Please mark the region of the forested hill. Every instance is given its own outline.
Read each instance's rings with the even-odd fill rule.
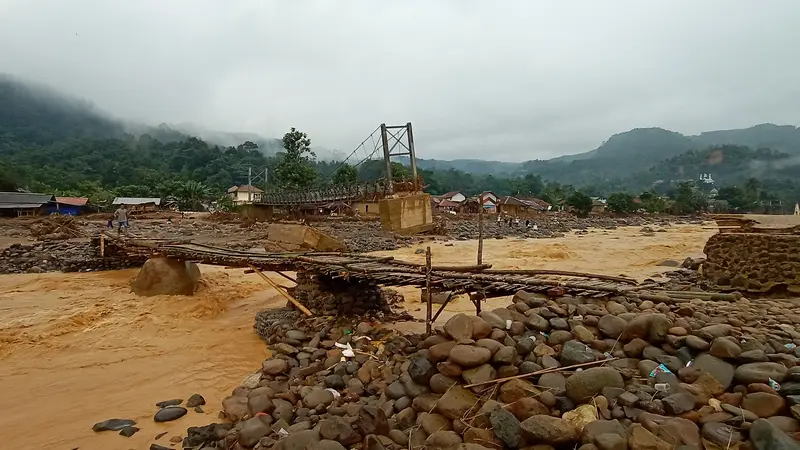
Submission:
[[[0,76],[0,191],[20,187],[36,191],[107,198],[111,196],[165,196],[180,186],[192,186],[208,196],[222,194],[229,186],[247,183],[248,167],[260,174],[264,167],[274,169],[283,158],[283,142],[275,138],[261,144],[271,147],[265,152],[259,143],[246,139],[258,135],[225,133],[215,139],[227,139],[230,145],[216,145],[211,141],[189,136],[168,125],[152,126],[126,124],[103,113],[85,102],[67,98],[45,88],[33,87]],[[800,132],[796,127],[764,124],[747,129],[709,132],[690,137],[659,128],[636,129],[614,135],[596,149],[582,154],[522,163],[464,160],[451,162],[421,159],[419,165],[429,191],[435,194],[459,190],[469,195],[489,189],[500,195],[525,194],[559,199],[578,187],[594,196],[623,191],[635,193],[653,189],[666,192],[687,180],[697,180],[700,173],[711,173],[717,182],[735,186],[751,178],[763,180],[763,186],[772,186],[781,199],[799,198]],[[374,179],[382,175],[382,164],[366,164],[357,171],[350,169],[342,180]],[[315,182],[331,182],[339,163],[309,162],[315,170]],[[407,174],[407,168],[394,164],[395,177]]]

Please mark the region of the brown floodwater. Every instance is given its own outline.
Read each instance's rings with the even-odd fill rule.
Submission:
[[[254,274],[203,265],[204,285],[195,297],[161,296],[146,298],[130,294],[129,285],[137,270],[94,273],[0,275],[0,411],[0,431],[4,448],[69,449],[147,449],[153,441],[169,447],[169,438],[184,435],[187,427],[216,421],[222,399],[258,367],[268,352],[251,328],[256,311],[282,305],[286,302]],[[559,239],[525,240],[519,239],[487,240],[484,245],[484,260],[498,268],[552,268],[645,278],[671,268],[658,266],[665,258],[679,261],[688,256],[701,256],[704,243],[714,230],[701,226],[675,226],[653,236],[642,236],[637,227],[609,231],[595,230],[586,235],[570,235]],[[183,418],[163,425],[151,421],[158,401],[188,397],[197,392],[207,399],[204,415],[191,411]],[[431,244],[435,264],[469,264],[475,261],[476,241],[453,241],[451,247],[440,241]],[[95,433],[90,430],[94,423],[109,418],[135,419],[142,430],[129,439],[112,432]],[[416,317],[424,317],[417,288],[403,288],[407,309]],[[425,257],[414,252],[423,246],[382,253],[421,263]],[[465,299],[456,299],[439,320],[474,307]],[[487,308],[506,306],[507,298],[491,299]],[[425,324],[411,323],[402,328],[420,330]],[[276,275],[270,278],[282,285],[287,281]],[[153,438],[164,431],[168,433],[156,442]]]

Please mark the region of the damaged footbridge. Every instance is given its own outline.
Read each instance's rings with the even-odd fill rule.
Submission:
[[[639,283],[633,279],[623,277],[542,269],[520,270],[493,269],[489,264],[465,266],[443,266],[430,263],[422,264],[399,260],[389,256],[379,256],[342,252],[289,252],[273,253],[237,250],[190,242],[143,240],[107,235],[103,247],[116,254],[124,253],[134,258],[153,257],[167,257],[189,262],[278,273],[298,284],[296,299],[322,314],[360,313],[370,309],[380,309],[381,301],[374,293],[382,287],[414,286],[432,294],[445,293],[443,304],[437,314],[432,314],[431,295],[427,296],[429,325],[434,322],[445,305],[456,295],[467,293],[479,313],[482,299],[513,294],[521,290],[556,295],[570,294],[585,297],[627,296],[641,300],[669,303],[687,302],[694,298],[734,301],[736,295],[689,291],[667,291],[658,283]],[[294,278],[284,272],[296,272],[298,277]],[[313,288],[301,285],[311,281]],[[334,309],[322,305],[336,304]]]

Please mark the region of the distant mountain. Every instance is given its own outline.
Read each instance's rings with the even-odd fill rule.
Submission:
[[[567,155],[546,160],[533,160],[520,163],[513,163],[464,159],[445,161],[432,159],[418,161],[421,168],[444,170],[454,169],[481,175],[518,176],[529,173],[541,175],[544,179],[577,186],[601,185],[612,186],[623,186],[635,176],[643,179],[659,171],[649,171],[667,160],[692,151],[700,152],[712,146],[745,146],[753,150],[768,148],[782,153],[785,157],[800,156],[800,127],[762,124],[750,128],[704,132],[695,136],[688,136],[660,128],[639,128],[613,135],[596,149],[582,153]],[[701,164],[693,168],[683,158],[683,172],[696,171],[690,178],[697,178]],[[726,165],[706,167],[711,172],[728,170]],[[679,160],[668,164],[680,164]]]
[[[125,133],[122,124],[112,119],[89,103],[63,95],[47,87],[20,82],[13,78],[0,74],[0,148],[15,142],[22,142],[39,145],[46,145],[68,138],[80,137],[99,138],[120,137]]]

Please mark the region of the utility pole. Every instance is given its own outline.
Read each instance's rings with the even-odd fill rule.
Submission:
[[[252,167],[248,167],[248,203],[252,203],[252,193],[250,187],[252,187]]]
[[[483,248],[483,212],[483,195],[482,192],[479,196],[479,221],[478,225],[479,235],[478,242],[477,259],[477,263],[479,266],[482,264]]]

